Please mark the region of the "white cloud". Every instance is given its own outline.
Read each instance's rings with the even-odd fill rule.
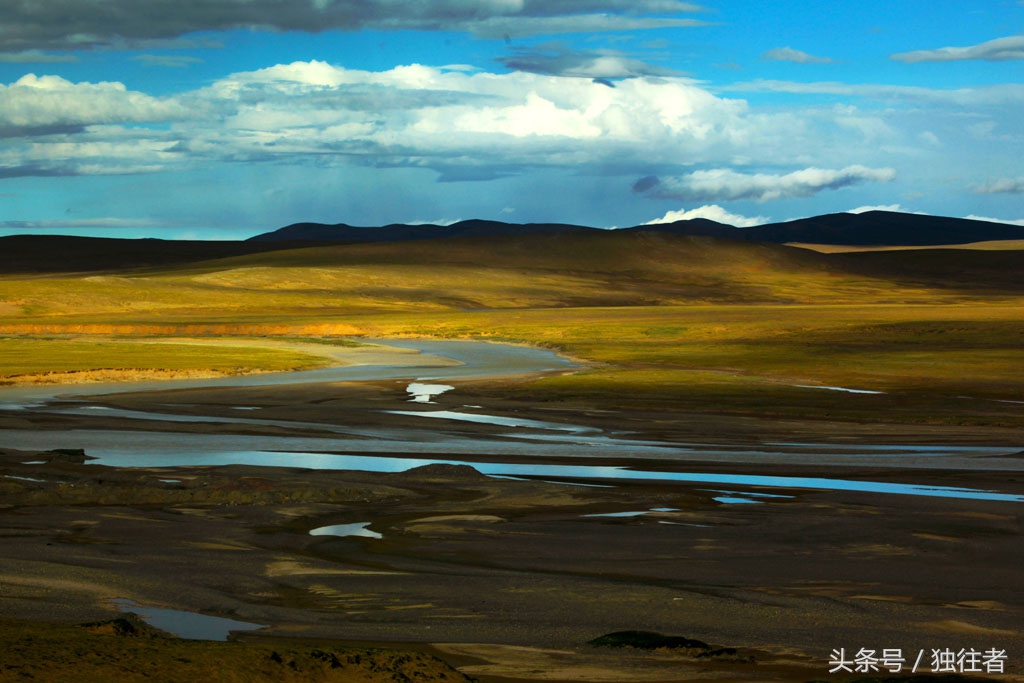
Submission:
[[[762,59],[770,61],[786,61],[804,64],[824,64],[833,62],[831,58],[817,56],[786,46],[788,47],[777,48],[766,51],[762,55]]]
[[[1009,224],[1009,225],[1024,226],[1024,219],[1004,219],[985,217],[974,215],[969,215],[964,218],[971,220],[974,220]]]
[[[201,89],[164,99],[129,90],[121,83],[72,83],[60,77],[28,75],[9,86],[0,86],[0,132],[13,142],[0,153],[0,175],[63,175],[92,171],[106,173],[132,168],[148,173],[163,164],[250,161],[327,165],[417,166],[437,169],[449,179],[476,179],[513,174],[529,168],[607,164],[676,164],[680,158],[706,163],[735,145],[747,145],[757,129],[770,129],[771,121],[750,118],[744,101],[719,98],[684,78],[630,78],[611,87],[588,80],[519,72],[499,74],[410,65],[379,72],[358,71],[314,61],[286,64],[231,75]],[[153,130],[146,123],[170,124]]]
[[[489,167],[566,166],[590,163],[668,163],[681,157],[706,160],[750,126],[745,102],[718,98],[685,79],[629,79],[612,88],[587,80],[521,72],[503,74],[459,72],[419,65],[402,66],[383,72],[354,71],[316,61],[295,63],[232,75],[182,99],[197,102],[197,109],[217,113],[213,118],[181,126],[180,132],[189,134],[183,145],[195,154],[231,154],[233,158],[317,159],[317,163],[364,161],[378,165],[416,165],[441,169]]]
[[[976,45],[964,47],[946,47],[930,50],[921,50],[891,55],[892,59],[908,63],[972,60],[1000,61],[1024,59],[1024,35],[1016,35],[992,40]]]
[[[891,205],[885,205],[863,206],[846,211],[846,213],[859,214],[873,211],[904,212],[900,204],[893,204]]]
[[[717,169],[695,172],[685,176],[665,178],[651,188],[647,196],[678,199],[686,201],[715,201],[749,199],[764,201],[786,198],[811,196],[825,190],[832,190],[872,182],[888,182],[895,179],[895,170],[888,168],[875,169],[857,165],[837,170],[829,169],[809,168],[782,175],[762,174],[743,174],[727,169]]]
[[[0,84],[0,136],[4,129],[26,129],[81,126],[103,123],[133,123],[166,121],[189,117],[189,110],[174,102],[127,90],[123,84],[115,82],[85,83],[72,83],[57,76],[37,76],[29,73],[9,86]]]
[[[161,131],[114,125],[88,126],[81,130],[42,129],[42,134],[6,138],[0,148],[0,178],[15,177],[38,177],[84,175],[120,175],[153,173],[182,167],[189,160],[175,150],[179,142],[174,135]]]
[[[661,218],[648,221],[645,225],[660,224],[702,218],[741,228],[765,224],[771,221],[765,216],[747,217],[732,213],[717,205],[705,205],[695,209],[689,210],[682,209],[677,211],[669,211]]]
[[[597,169],[598,174],[639,177],[657,172],[664,180],[644,196],[669,198],[693,206],[746,198],[760,200],[810,196],[828,189],[892,180],[900,155],[883,150],[883,145],[923,148],[922,128],[902,125],[885,111],[838,106],[753,109],[742,99],[717,96],[698,83],[683,77],[633,77],[617,82],[614,88],[586,79],[527,72],[495,73],[413,64],[380,71],[362,71],[311,60],[228,75],[199,89],[169,97],[154,97],[117,83],[73,83],[55,76],[28,76],[0,89],[0,177],[148,173],[247,161],[320,168],[350,167],[432,169],[444,181],[488,180],[528,174],[538,169]],[[959,119],[955,127],[935,127],[947,149],[954,150],[967,133]],[[804,169],[780,174],[745,174],[728,169],[732,167]],[[691,168],[715,169],[685,174]]]
[[[999,194],[1003,193],[1018,194],[1024,193],[1024,177],[1018,177],[1016,178],[1002,178],[991,181],[975,188],[976,193],[981,194]]]

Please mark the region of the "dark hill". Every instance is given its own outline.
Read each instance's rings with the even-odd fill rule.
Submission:
[[[1024,239],[1024,227],[984,221],[883,211],[872,211],[859,214],[838,213],[741,229],[736,229],[709,221],[686,221],[658,226],[644,226],[636,229],[657,229],[675,232],[771,243],[804,243],[861,246],[929,246],[987,241]]]
[[[738,228],[706,219],[695,219],[670,223],[638,226],[623,229],[629,231],[663,232],[685,235],[781,244],[790,242],[860,246],[929,246],[999,240],[1024,239],[1024,227],[984,221],[883,211],[872,211],[859,214],[839,213],[747,228]],[[600,230],[578,225],[550,223],[512,224],[497,221],[469,220],[448,226],[395,224],[374,228],[339,224],[299,223],[250,238],[250,242],[300,241],[361,243],[368,242],[389,242],[457,237],[481,237],[515,235],[571,233]]]
[[[873,246],[898,246],[921,247],[937,245],[953,245],[996,240],[1024,240],[1024,227],[986,221],[885,211],[868,211],[864,213],[836,213],[741,229],[742,240],[779,243],[794,242],[829,245]]]
[[[0,273],[40,273],[118,271],[130,269],[167,266],[256,253],[282,248],[281,244],[272,245],[237,241],[188,241],[149,239],[126,239],[47,235],[15,235],[0,238]]]
[[[277,230],[252,237],[248,241],[255,242],[302,241],[333,241],[353,243],[406,241],[458,237],[480,237],[504,235],[549,234],[586,231],[594,228],[565,224],[513,224],[495,221],[479,220],[466,220],[447,226],[428,224],[418,225],[393,224],[380,227],[360,227],[343,224],[297,223]]]

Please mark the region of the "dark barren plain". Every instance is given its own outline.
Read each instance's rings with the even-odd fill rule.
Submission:
[[[931,244],[898,239],[867,245],[832,225],[840,236],[809,248],[666,231],[554,230],[368,243],[266,241],[213,244],[23,237],[0,240],[0,512],[0,681],[459,681],[786,681],[965,680],[1024,681],[1024,269],[1019,242]],[[375,344],[424,339],[493,341],[556,351],[577,365],[547,371],[439,379],[450,388],[425,405],[410,402],[407,385],[418,378],[443,376],[450,360]],[[108,464],[103,449],[160,438],[186,452],[197,443],[303,444],[293,464]],[[378,379],[240,386],[89,388],[99,383],[222,377],[347,364],[409,368]],[[176,638],[116,609],[113,599],[134,600],[138,614],[164,607],[263,625],[220,642]],[[507,464],[593,466],[575,478],[548,473],[509,479],[482,473]],[[330,466],[339,453],[416,461],[387,473]],[[363,523],[381,537],[309,535],[313,528]],[[409,412],[443,410],[485,421],[426,419]],[[900,673],[881,653],[897,649],[905,660]],[[612,466],[652,475],[606,478]],[[926,495],[874,484],[936,487]],[[933,651],[952,653],[946,667],[933,667]],[[520,421],[520,428],[486,421],[494,416]],[[841,648],[849,670],[833,673]],[[867,217],[894,226],[898,215]]]

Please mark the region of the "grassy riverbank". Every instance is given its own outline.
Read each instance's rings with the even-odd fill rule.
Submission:
[[[0,377],[119,371],[221,374],[307,367],[318,362],[306,351],[241,347],[232,338],[411,336],[505,340],[552,347],[587,362],[592,368],[576,375],[545,379],[525,390],[540,400],[584,399],[602,405],[645,405],[668,402],[683,409],[795,415],[817,412],[852,418],[1021,424],[1009,401],[1024,400],[1024,298],[1014,251],[919,250],[894,253],[823,254],[794,248],[665,235],[605,234],[337,246],[286,250],[183,265],[117,272],[0,277],[0,335]],[[222,339],[222,347],[137,342],[169,335]],[[885,393],[854,394],[814,386]]]
[[[311,369],[327,365],[331,362],[322,356],[267,345],[262,347],[245,341],[226,339],[214,344],[210,340],[136,341],[77,338],[64,339],[22,337],[0,339],[0,355],[3,359],[0,371],[0,383],[37,384],[50,383],[71,384],[101,381],[129,381],[194,377],[208,377],[265,372]]]

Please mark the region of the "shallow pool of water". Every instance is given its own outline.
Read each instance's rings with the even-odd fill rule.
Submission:
[[[413,397],[409,401],[419,403],[433,403],[432,398],[438,396],[454,389],[452,385],[434,384],[430,384],[419,382],[413,382],[406,387],[406,391]]]
[[[366,522],[364,523],[355,523],[323,526],[310,530],[309,534],[315,536],[330,536],[347,537],[352,536],[381,539],[383,535],[367,528],[372,522]]]
[[[725,504],[758,504],[763,503],[763,501],[752,498],[745,497],[737,495],[724,495],[722,496],[716,496],[712,498],[717,502]]]
[[[198,613],[139,605],[130,599],[114,599],[110,601],[119,611],[134,613],[150,625],[185,639],[226,641],[232,631],[248,631],[266,628],[266,626],[224,618],[205,615]]]

